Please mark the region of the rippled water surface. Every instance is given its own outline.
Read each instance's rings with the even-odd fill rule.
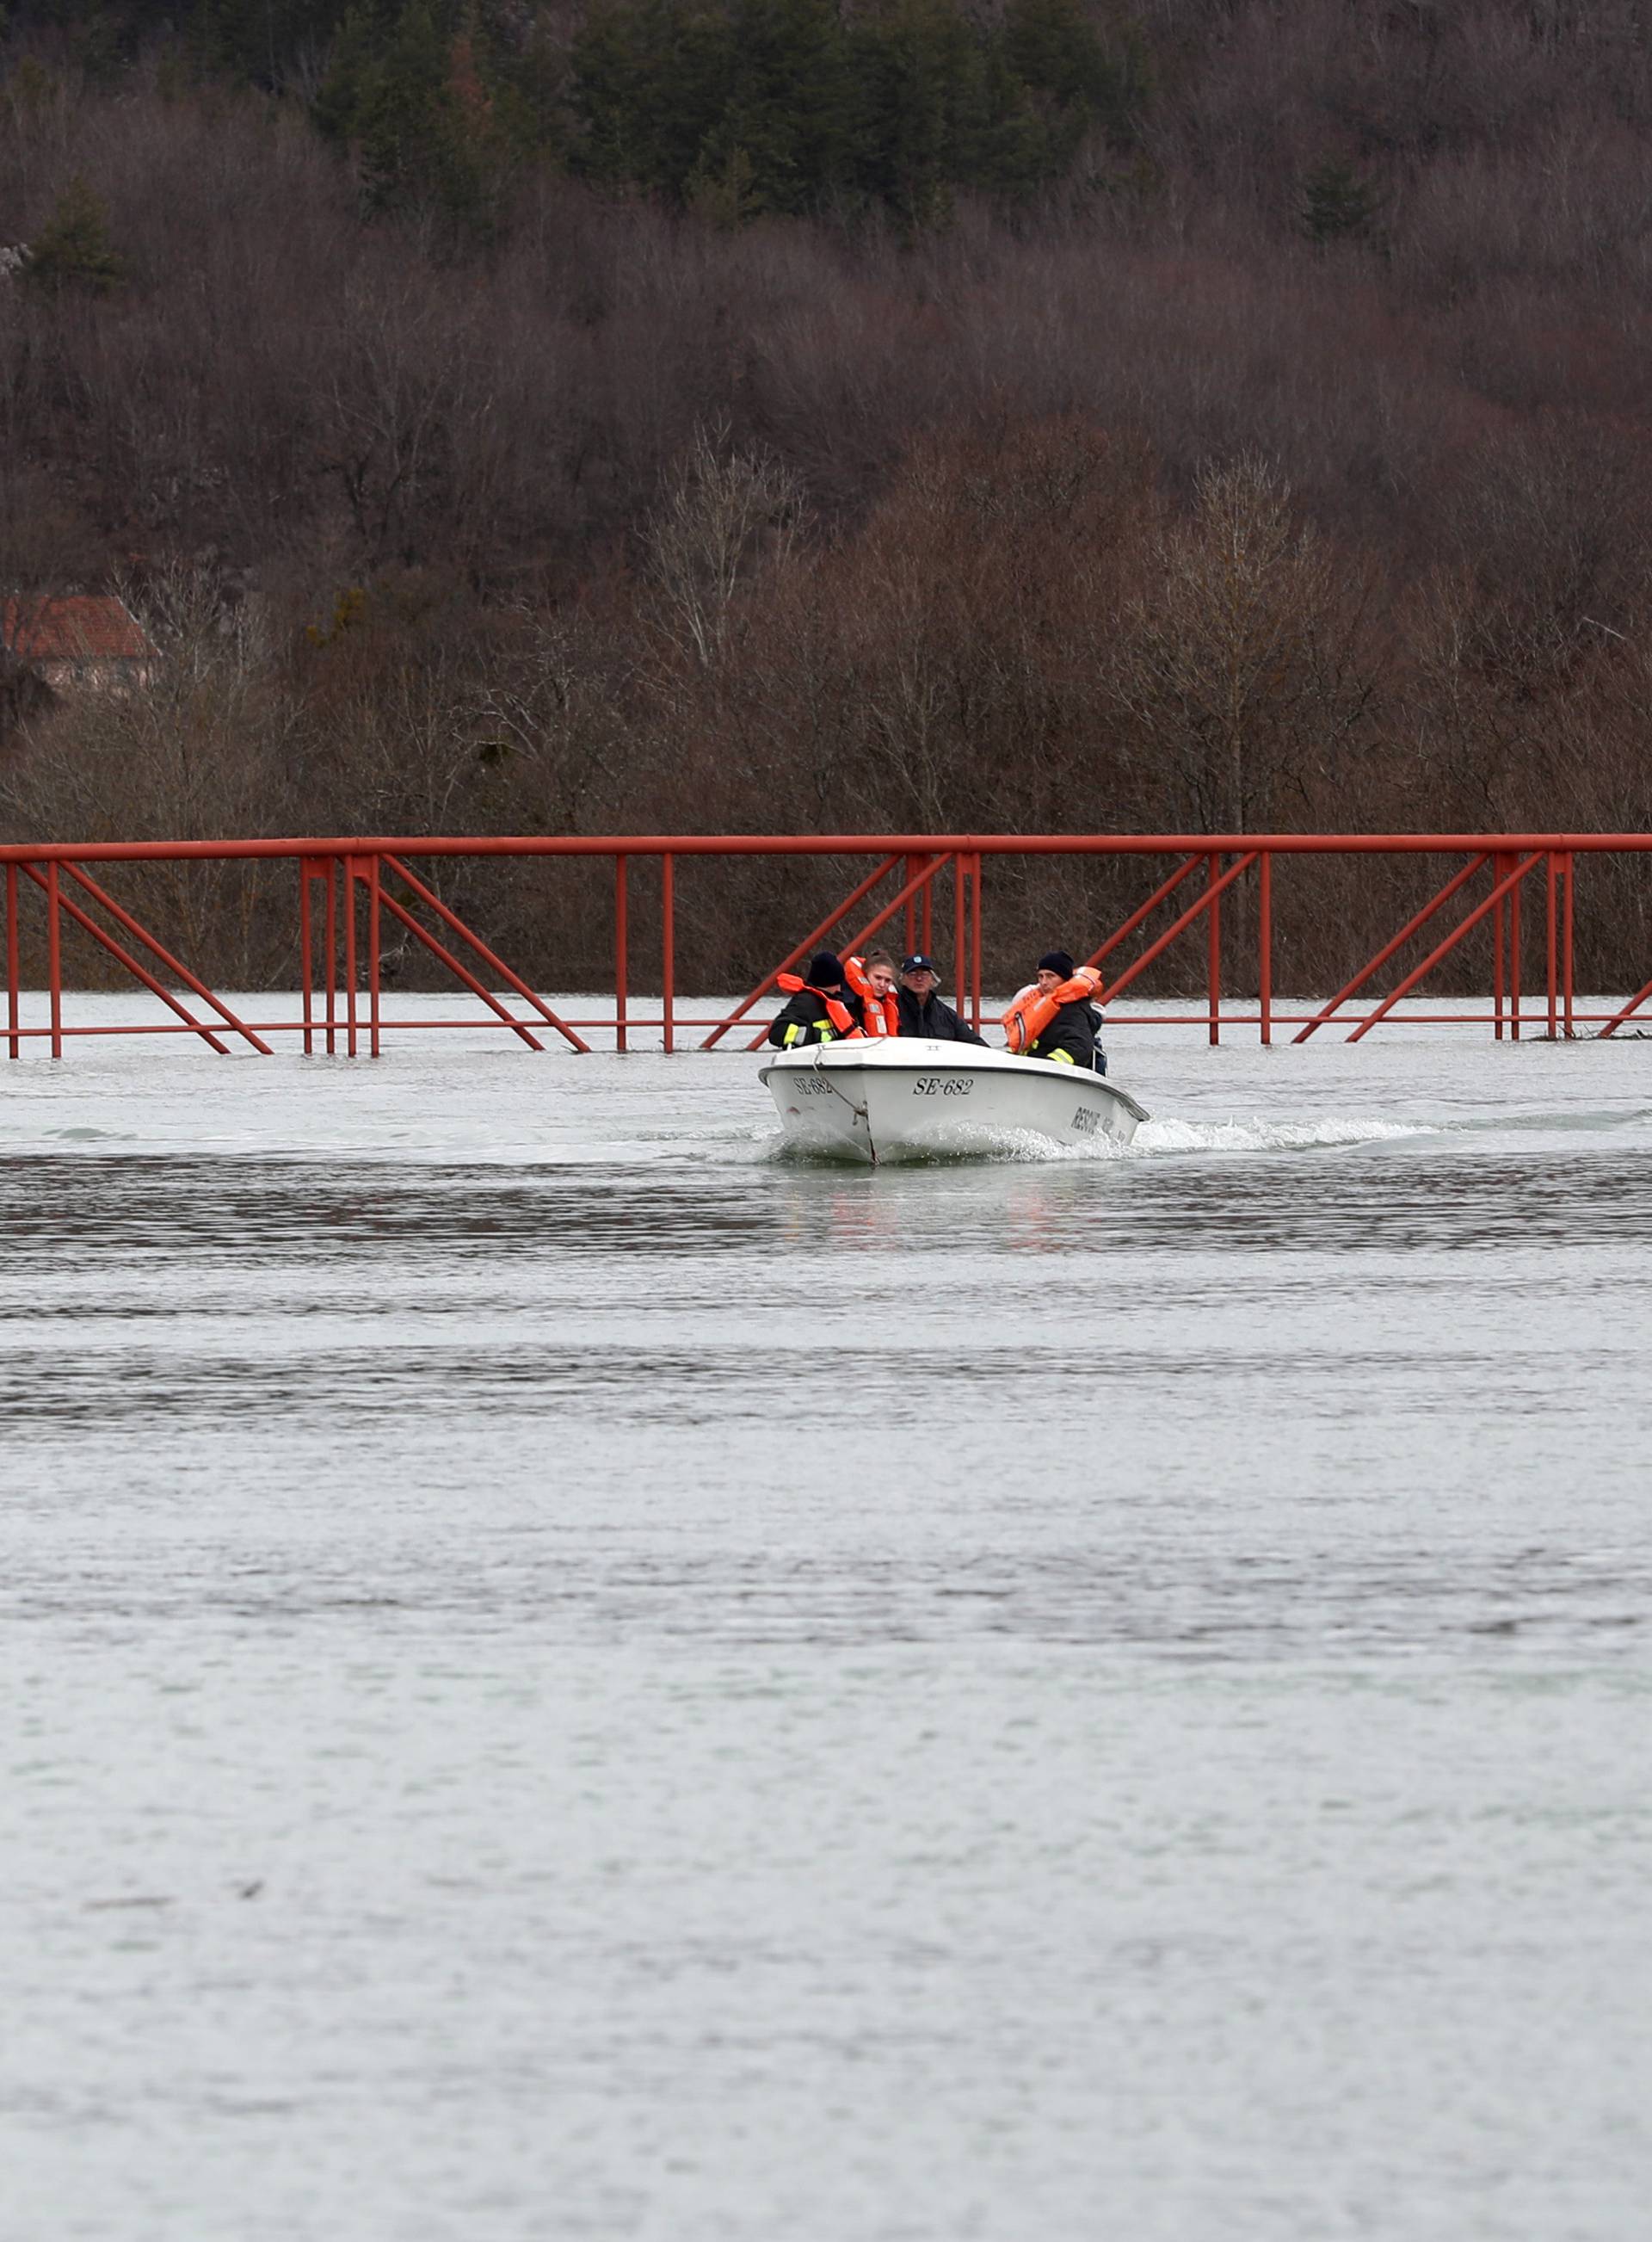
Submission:
[[[1307,1050],[1207,1049],[1176,1030],[1115,1034],[1115,1074],[1154,1115],[1128,1154],[862,1172],[780,1160],[753,1062],[737,1055],[536,1057],[465,1037],[398,1044],[383,1062],[221,1060],[152,1039],[0,1068],[0,1660],[5,1713],[0,2232],[105,2242],[422,2242],[644,2236],[666,2242],[1230,2242],[1639,2241],[1652,2198],[1652,1553],[1649,1541],[1652,1062],[1636,1044],[1499,1047],[1444,1028]]]

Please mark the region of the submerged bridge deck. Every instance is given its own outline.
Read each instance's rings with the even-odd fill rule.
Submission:
[[[1141,861],[1140,897],[1087,955],[1104,974],[1109,1008],[1183,938],[1202,945],[1196,1010],[1151,1015],[1155,1022],[1201,1024],[1213,1044],[1234,1029],[1301,1043],[1327,1028],[1358,1041],[1377,1026],[1483,1023],[1495,1037],[1612,1036],[1652,1000],[1652,977],[1606,1010],[1582,1010],[1575,997],[1574,882],[1578,859],[1623,854],[1652,862],[1652,834],[1507,834],[1139,836],[906,835],[367,837],[3,845],[8,1057],[42,1044],[57,1057],[76,1037],[160,1033],[197,1037],[216,1051],[271,1051],[269,1037],[298,1037],[303,1051],[378,1056],[391,1028],[475,1028],[478,1018],[387,1018],[383,1001],[385,922],[479,1002],[499,1030],[542,1051],[547,1035],[578,1052],[590,1050],[583,1031],[604,1030],[622,1052],[635,1033],[659,1032],[665,1050],[755,1047],[763,1031],[751,1017],[786,972],[823,945],[853,953],[881,934],[913,950],[949,947],[960,1002],[980,1025],[987,867],[1018,857]],[[292,868],[302,1006],[297,1021],[241,1017],[117,895],[120,866],[281,862]],[[681,860],[802,857],[866,861],[866,876],[729,1011],[711,1018],[686,1016],[676,989],[677,874]],[[565,1017],[439,893],[438,863],[499,857],[608,859],[612,883],[612,990],[608,1010]],[[1440,883],[1332,997],[1308,1008],[1275,995],[1274,880],[1301,857],[1430,859]],[[65,1014],[65,923],[162,1003],[171,1022],[77,1025]],[[1485,948],[1488,930],[1489,988],[1464,1011],[1415,1002],[1437,968]],[[659,999],[633,997],[632,883],[641,869],[657,925]],[[48,1022],[24,1025],[21,1001],[25,913],[41,913]],[[1240,991],[1224,986],[1224,933],[1244,962]],[[1110,1026],[1130,1025],[1129,1008],[1109,1010]]]

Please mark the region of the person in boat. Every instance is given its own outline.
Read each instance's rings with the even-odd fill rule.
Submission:
[[[880,1000],[897,996],[897,971],[895,961],[891,952],[886,949],[880,947],[868,950],[864,959],[865,969]]]
[[[1098,1040],[1102,1017],[1094,999],[1100,988],[1100,976],[1092,969],[1078,969],[1069,953],[1054,950],[1040,957],[1035,983],[1020,993],[1005,1016],[1007,1048],[1021,1055],[1106,1072],[1106,1059]]]
[[[782,973],[778,977],[779,986],[788,992],[788,1001],[767,1030],[766,1043],[786,1051],[863,1035],[862,1000],[849,988],[842,963],[834,952],[819,952],[812,959],[806,977]]]
[[[868,1039],[893,1037],[900,1032],[898,1005],[894,960],[887,950],[874,947],[861,957],[852,956],[843,960],[845,977],[853,997],[859,1000],[861,1030]]]
[[[985,1039],[966,1023],[939,995],[940,978],[932,958],[920,952],[902,960],[899,998],[900,1034],[907,1037],[962,1042],[985,1047]]]

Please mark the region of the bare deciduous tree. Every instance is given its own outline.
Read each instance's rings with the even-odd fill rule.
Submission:
[[[807,513],[800,482],[773,453],[762,446],[734,446],[726,420],[696,427],[643,532],[649,579],[656,588],[658,625],[670,642],[692,662],[709,669],[726,650],[736,594],[756,567],[785,560],[806,527]]]
[[[1325,773],[1358,727],[1372,699],[1373,680],[1356,658],[1366,602],[1357,573],[1341,567],[1324,537],[1293,518],[1288,493],[1266,463],[1251,455],[1201,475],[1191,515],[1167,522],[1153,540],[1145,587],[1127,601],[1109,686],[1120,715],[1169,767],[1198,825],[1242,831],[1271,807],[1282,781],[1308,767]]]

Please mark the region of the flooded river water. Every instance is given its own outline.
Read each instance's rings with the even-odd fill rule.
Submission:
[[[152,1040],[0,1067],[0,1661],[5,1715],[0,2231],[37,2242],[501,2242],[580,2236],[678,2242],[1639,2242],[1652,2192],[1652,1540],[1649,1540],[1652,1060],[1635,1044],[1507,1047],[1449,1028],[1270,1053],[1153,1029],[1114,1035],[1114,1074],[1155,1117],[1127,1154],[864,1172],[785,1161],[750,1058],[532,1055],[480,1038],[410,1039],[381,1062],[222,1060]]]

